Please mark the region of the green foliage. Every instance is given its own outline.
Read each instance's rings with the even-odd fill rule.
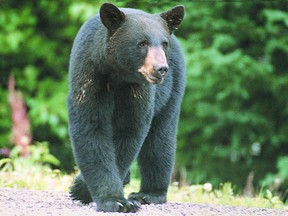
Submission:
[[[34,145],[30,146],[29,145],[29,150],[30,154],[28,157],[24,158],[19,157],[21,150],[21,148],[17,146],[12,149],[10,154],[10,158],[5,158],[0,160],[0,169],[7,170],[14,167],[14,164],[17,164],[19,160],[24,160],[28,161],[31,165],[35,164],[46,165],[50,165],[59,166],[60,162],[56,157],[51,154],[49,149],[48,142],[44,142],[40,143],[40,142]]]
[[[205,2],[138,1],[126,0],[115,2],[119,7],[133,7],[156,13],[167,9],[178,4],[184,4],[186,11],[184,22],[176,33],[182,45],[185,54],[187,71],[187,87],[182,109],[178,140],[177,167],[187,168],[187,180],[191,183],[202,183],[208,181],[214,184],[230,181],[238,185],[244,185],[249,172],[255,171],[256,184],[263,178],[267,184],[268,173],[277,173],[270,175],[272,179],[279,175],[287,181],[286,168],[288,119],[288,73],[288,39],[287,35],[288,19],[288,5],[283,2]],[[0,10],[0,119],[0,148],[9,147],[9,136],[11,125],[7,88],[8,76],[15,75],[17,88],[24,96],[31,122],[34,142],[48,141],[50,151],[61,162],[60,169],[73,171],[73,162],[67,128],[66,96],[68,88],[68,65],[70,50],[75,36],[83,22],[97,12],[104,1],[61,0],[57,1],[40,0],[36,1],[29,0],[23,1],[10,0],[2,3]]]
[[[288,91],[286,83],[288,83],[287,68],[288,47],[287,38],[284,33],[287,28],[287,6],[270,3],[221,3],[213,4],[213,10],[207,5],[213,3],[191,4],[189,6],[193,12],[187,14],[186,21],[179,31],[184,37],[181,41],[184,49],[187,63],[187,86],[183,106],[179,132],[178,164],[189,168],[188,178],[193,182],[202,182],[208,179],[214,183],[228,180],[240,185],[244,185],[248,174],[251,170],[255,171],[257,182],[264,177],[266,172],[274,170],[278,155],[288,155],[287,142],[287,99]],[[186,32],[192,33],[185,36]]]
[[[11,123],[9,116],[10,116],[10,112],[8,108],[8,91],[3,91],[1,88],[0,93],[0,117],[1,121],[0,126],[0,149],[6,147],[9,142],[10,133]]]
[[[7,84],[9,74],[15,75],[17,88],[22,92],[29,110],[29,115],[32,125],[33,138],[37,141],[49,141],[51,150],[62,162],[61,167],[72,170],[72,165],[73,161],[70,148],[67,130],[66,96],[68,88],[67,72],[69,55],[73,39],[81,24],[79,21],[70,14],[69,9],[76,2],[67,0],[57,1],[50,1],[42,0],[37,2],[31,1],[27,1],[23,2],[13,1],[6,2],[0,10],[0,36],[1,40],[0,61],[1,72],[0,83],[0,87],[5,90],[5,97],[1,95],[0,99],[1,107],[0,112],[1,120],[0,131],[3,131],[0,136],[0,147],[8,146],[9,141],[10,115],[7,100]]]
[[[265,177],[261,182],[261,184],[279,193],[279,190],[283,189],[285,191],[288,187],[288,168],[287,170],[288,164],[288,156],[282,156],[284,157],[279,157],[277,160],[277,173],[267,173]]]

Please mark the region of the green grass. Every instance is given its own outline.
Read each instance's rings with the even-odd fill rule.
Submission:
[[[0,160],[0,187],[7,187],[20,189],[25,188],[25,189],[59,191],[68,191],[75,175],[72,174],[68,175],[62,173],[58,170],[52,170],[48,167],[27,159],[16,158],[18,159],[4,159]],[[228,205],[243,206],[249,206],[269,208],[278,208],[288,210],[288,203],[284,204],[278,197],[273,195],[269,190],[261,193],[257,196],[252,198],[244,197],[234,194],[232,184],[227,182],[218,188],[213,188],[211,184],[207,183],[203,185],[194,185],[178,188],[177,185],[171,185],[168,194],[168,201],[175,202],[209,203],[212,204]],[[140,181],[136,179],[132,179],[130,184],[125,187],[125,195],[139,190]]]

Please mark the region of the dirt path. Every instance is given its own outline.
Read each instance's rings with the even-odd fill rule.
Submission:
[[[74,216],[91,215],[95,216],[102,215],[120,216],[124,215],[137,216],[163,216],[161,215],[170,216],[192,216],[196,215],[203,216],[219,216],[226,215],[237,216],[250,215],[248,216],[257,215],[265,215],[270,216],[275,215],[284,216],[288,215],[288,211],[273,209],[269,209],[246,207],[223,206],[207,204],[179,203],[168,203],[160,205],[143,205],[138,213],[111,213],[95,212],[95,204],[91,204],[87,206],[84,206],[76,202],[71,201],[67,193],[63,192],[35,191],[29,190],[20,190],[4,188],[0,188],[0,216],[10,216],[15,215],[20,216],[26,216],[63,215]]]

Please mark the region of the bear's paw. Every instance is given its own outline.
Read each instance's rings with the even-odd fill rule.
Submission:
[[[122,212],[126,213],[130,212],[134,213],[138,211],[141,205],[138,201],[134,200],[128,200],[124,199],[122,200],[108,200],[100,202],[97,202],[97,211],[110,212]]]
[[[140,192],[138,193],[131,193],[128,198],[130,200],[134,200],[140,202],[142,204],[161,204],[166,202],[167,201],[166,197],[166,193],[162,193]]]

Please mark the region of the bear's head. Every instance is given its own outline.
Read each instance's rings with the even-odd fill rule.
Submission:
[[[108,62],[117,72],[117,76],[126,81],[133,82],[147,82],[154,84],[162,83],[166,74],[169,69],[168,65],[169,55],[171,48],[171,33],[180,26],[184,16],[184,6],[177,6],[168,11],[158,14],[149,14],[139,10],[125,9],[118,9],[115,5],[108,3],[104,3],[100,9],[100,17],[103,24],[107,29],[107,44],[106,57]]]

